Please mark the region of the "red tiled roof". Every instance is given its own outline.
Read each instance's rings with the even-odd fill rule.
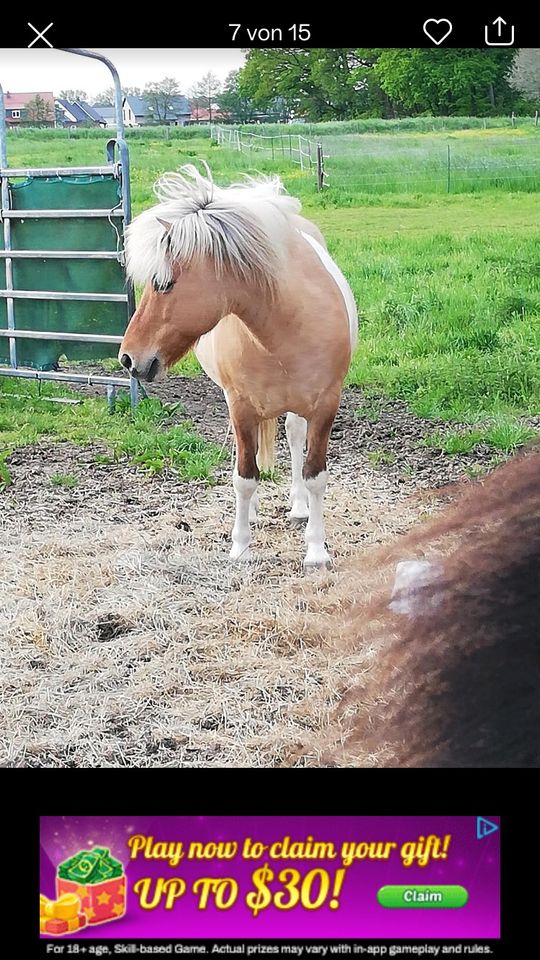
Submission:
[[[210,121],[210,111],[206,108],[198,108],[192,107],[191,114],[191,120]],[[217,109],[218,110],[212,110],[212,119],[224,118],[226,115],[221,110]]]
[[[39,95],[43,100],[47,102],[52,111],[53,117],[55,104],[53,92],[36,91],[38,92],[14,93],[9,92],[3,96],[6,110],[23,109],[29,102]]]

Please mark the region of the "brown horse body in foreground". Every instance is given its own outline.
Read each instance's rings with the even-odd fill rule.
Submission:
[[[152,380],[193,348],[204,370],[224,391],[236,440],[237,457],[233,480],[237,500],[231,558],[249,558],[250,520],[254,518],[259,470],[272,467],[276,417],[287,413],[286,430],[292,459],[291,518],[307,519],[305,565],[323,565],[330,559],[326,550],[322,508],[327,479],[326,458],[329,435],[340,402],[342,387],[356,340],[357,315],[350,287],[328,253],[319,229],[298,215],[299,201],[283,194],[278,178],[256,180],[222,189],[188,165],[178,174],[167,175],[156,186],[162,203],[136,218],[127,233],[128,269],[133,279],[146,282],[143,298],[129,325],[119,352],[120,361],[136,377]]]
[[[540,453],[513,459],[480,482],[466,485],[458,499],[432,522],[414,528],[411,533],[371,554],[341,589],[351,597],[351,583],[361,584],[364,598],[332,624],[332,636],[339,634],[347,646],[374,650],[372,661],[339,707],[339,738],[346,746],[329,750],[328,763],[362,764],[371,755],[376,766],[441,767],[540,767]],[[433,579],[408,590],[398,603],[380,583],[392,584],[396,561],[413,557],[435,561]],[[396,616],[396,608],[410,611]]]

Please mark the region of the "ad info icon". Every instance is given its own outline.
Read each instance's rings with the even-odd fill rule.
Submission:
[[[485,818],[481,817],[477,817],[477,839],[479,840],[499,830],[499,825]]]

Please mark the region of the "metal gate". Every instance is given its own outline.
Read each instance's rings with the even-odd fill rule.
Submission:
[[[108,66],[114,81],[117,136],[107,142],[106,161],[102,166],[38,168],[9,168],[7,156],[7,137],[3,91],[0,87],[0,376],[106,385],[109,404],[113,407],[116,387],[130,387],[132,405],[138,403],[138,381],[122,376],[93,376],[58,370],[58,360],[63,354],[69,359],[103,359],[112,353],[104,344],[119,344],[135,307],[133,284],[125,275],[124,231],[131,218],[129,156],[124,134],[121,85],[115,66],[106,58],[92,51],[69,48],[66,52],[96,59]]]

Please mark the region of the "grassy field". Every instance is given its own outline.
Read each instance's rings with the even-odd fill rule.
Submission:
[[[339,137],[335,135],[322,137],[329,188],[341,195],[342,202],[353,203],[356,192],[383,194],[400,192],[449,194],[482,192],[494,189],[536,191],[540,186],[540,137],[536,128],[467,130],[424,134],[349,134]]]
[[[437,128],[426,133],[405,126],[399,134],[388,130],[362,133],[354,130],[352,121],[339,130],[337,124],[319,124],[310,131],[287,132],[287,128],[275,125],[263,134],[243,128],[240,134],[221,127],[217,135],[222,145],[239,143],[250,164],[260,157],[288,159],[316,171],[316,143],[321,142],[325,159],[326,201],[341,205],[357,205],[365,194],[373,195],[395,193],[441,194],[474,193],[498,189],[532,192],[540,188],[540,133],[535,126],[452,129]]]
[[[521,189],[508,190],[509,181],[503,178],[496,189],[473,189],[468,193],[436,193],[426,182],[433,156],[446,150],[447,133],[359,135],[348,133],[339,138],[344,160],[342,183],[318,196],[313,179],[285,160],[247,155],[220,148],[190,129],[188,138],[130,137],[134,213],[153,203],[152,184],[161,173],[200,158],[208,159],[217,181],[229,182],[243,172],[278,171],[290,191],[302,198],[306,215],[321,225],[331,250],[352,285],[360,309],[360,342],[348,379],[370,391],[404,399],[415,413],[470,425],[456,434],[434,435],[433,443],[445,449],[484,442],[506,451],[528,439],[534,427],[524,419],[540,414],[540,352],[539,197],[532,189],[533,181],[521,181]],[[116,446],[103,402],[95,400],[89,416],[78,407],[45,412],[50,405],[12,400],[12,392],[29,392],[20,382],[16,391],[10,383],[0,399],[0,441],[4,447],[42,435],[102,438]],[[42,165],[94,163],[104,159],[104,137],[37,136],[30,132],[13,137],[8,149],[12,165]],[[526,128],[464,131],[452,133],[471,166],[479,167],[491,155],[500,166],[536,161],[538,137],[533,125]],[[385,190],[351,188],[352,177],[359,178],[359,166],[388,185]],[[154,413],[148,442],[150,449],[171,427]],[[397,192],[397,171],[414,171],[415,191]],[[189,373],[197,369],[191,358],[181,367]],[[79,417],[81,429],[73,429]]]

